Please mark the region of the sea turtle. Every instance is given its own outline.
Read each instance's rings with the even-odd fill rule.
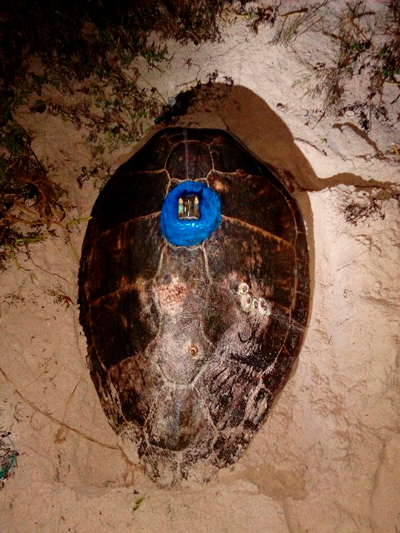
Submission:
[[[308,251],[304,221],[293,197],[269,168],[254,157],[232,136],[222,130],[167,128],[156,133],[147,144],[119,168],[102,190],[94,206],[83,245],[79,279],[80,320],[87,338],[90,373],[109,423],[121,438],[136,443],[139,457],[150,477],[166,486],[189,476],[201,481],[208,480],[218,469],[236,461],[266,417],[274,399],[286,382],[301,345],[307,320],[309,304],[309,276]]]

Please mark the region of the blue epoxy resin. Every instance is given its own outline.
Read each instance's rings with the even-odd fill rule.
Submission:
[[[175,245],[182,246],[187,246],[199,244],[204,240],[219,226],[221,219],[221,205],[219,197],[217,193],[203,183],[192,181],[187,181],[180,184],[169,192],[163,204],[161,215],[161,231],[168,241]]]

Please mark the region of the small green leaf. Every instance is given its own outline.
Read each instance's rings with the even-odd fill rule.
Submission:
[[[137,499],[134,505],[133,510],[134,512],[139,509],[140,506],[144,499],[144,497],[139,497],[141,498]]]

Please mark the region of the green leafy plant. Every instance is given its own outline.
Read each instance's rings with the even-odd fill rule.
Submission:
[[[322,97],[324,114],[330,112],[339,116],[350,110],[358,116],[360,126],[366,131],[370,130],[372,118],[387,118],[387,109],[382,100],[383,89],[385,82],[400,86],[400,81],[396,76],[400,71],[400,1],[392,0],[383,6],[383,11],[379,12],[368,10],[365,0],[350,1],[337,16],[333,24],[324,24],[321,29],[332,41],[332,49],[336,55],[326,61],[307,65],[308,71],[298,83],[306,87],[309,94],[314,98]],[[365,95],[363,101],[351,101],[346,89],[349,81],[360,78],[361,90]]]
[[[389,0],[379,5],[372,11],[365,0],[350,0],[336,13],[337,6],[334,0],[323,0],[319,2],[300,0],[279,1],[270,6],[255,7],[246,0],[242,1],[232,9],[236,15],[247,20],[247,24],[252,31],[257,33],[261,25],[268,25],[274,28],[275,34],[271,41],[275,45],[291,46],[296,50],[296,41],[307,32],[327,35],[332,42],[326,61],[303,61],[306,71],[296,83],[305,87],[307,93],[315,99],[322,98],[323,116],[328,112],[339,116],[351,110],[358,116],[360,125],[366,132],[371,128],[371,120],[387,116],[387,109],[382,102],[384,84],[400,85],[400,0]],[[353,78],[361,79],[364,75],[362,91],[366,94],[362,101],[349,102],[348,85]]]
[[[88,0],[75,3],[64,0],[16,0],[0,8],[0,265],[3,269],[20,247],[42,240],[54,234],[57,226],[63,228],[64,235],[68,238],[68,230],[63,222],[64,215],[61,203],[62,190],[55,183],[50,170],[38,159],[32,149],[31,136],[16,120],[16,112],[21,104],[28,104],[32,113],[55,115],[74,124],[77,129],[90,129],[85,141],[90,142],[94,156],[98,157],[106,150],[138,140],[142,134],[143,122],[158,116],[164,102],[155,89],[146,83],[132,63],[139,57],[145,58],[150,69],[160,69],[168,60],[168,52],[165,44],[157,44],[150,37],[155,31],[161,39],[174,38],[183,43],[219,39],[217,18],[229,0],[200,0],[195,6],[188,0],[151,0],[144,2],[138,0],[93,2]],[[103,164],[96,159],[94,169],[87,169],[80,183],[96,174]]]

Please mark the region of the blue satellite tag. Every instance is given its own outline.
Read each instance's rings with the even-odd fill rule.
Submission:
[[[161,215],[161,230],[166,239],[174,245],[183,246],[197,245],[203,241],[219,226],[221,219],[221,203],[218,194],[204,183],[192,181],[187,181],[180,184],[169,192],[163,204]]]

